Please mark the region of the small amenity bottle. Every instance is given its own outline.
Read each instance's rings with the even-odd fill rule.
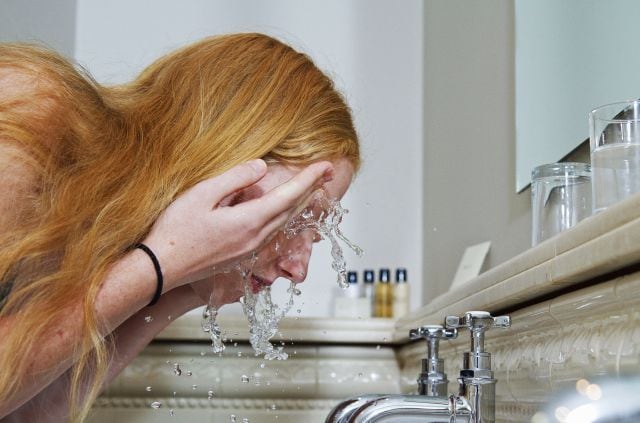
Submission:
[[[364,282],[363,286],[364,290],[364,296],[369,302],[369,313],[368,317],[375,317],[375,274],[374,270],[367,269],[363,271],[364,278]]]
[[[375,301],[376,305],[375,312],[375,317],[381,317],[386,318],[393,317],[392,312],[393,312],[392,305],[393,300],[392,289],[390,282],[390,269],[384,268],[379,270],[379,278],[376,284],[375,295]]]
[[[393,317],[398,318],[408,314],[409,310],[409,286],[407,282],[407,270],[404,268],[398,268],[396,271],[395,283],[393,289]]]
[[[357,272],[349,271],[347,274],[348,288],[341,290],[341,295],[339,295],[335,298],[334,309],[334,317],[358,318],[360,319],[370,317],[370,303],[369,299],[364,297],[358,283]]]
[[[362,296],[361,293],[360,288],[358,283],[357,272],[353,271],[347,272],[347,277],[348,287],[345,291],[345,297],[350,298],[358,298]]]

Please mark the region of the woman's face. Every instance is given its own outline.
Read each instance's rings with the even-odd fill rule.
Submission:
[[[283,231],[278,232],[274,237],[257,251],[257,259],[252,269],[251,288],[255,293],[266,286],[270,286],[278,278],[282,277],[296,283],[302,283],[306,278],[313,244],[321,239],[313,229],[307,229],[290,238],[286,237]],[[241,201],[245,201],[259,197],[279,185],[287,181],[300,172],[301,168],[276,164],[270,165],[267,174],[258,182],[240,193]],[[217,306],[237,301],[244,293],[244,286],[236,272],[216,276],[214,283],[213,303]],[[333,162],[334,168],[333,179],[323,184],[322,188],[329,199],[341,199],[349,187],[354,171],[352,164],[346,159],[340,159]]]

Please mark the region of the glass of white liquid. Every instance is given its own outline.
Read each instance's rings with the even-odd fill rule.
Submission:
[[[593,198],[593,209],[594,213],[602,211],[613,204],[636,193],[640,192],[640,100],[633,100],[625,102],[615,103],[599,107],[589,113]]]
[[[562,162],[537,166],[532,172],[531,192],[532,196],[532,242],[533,246],[571,227],[592,214],[591,189],[591,172],[590,167],[587,163],[567,162]]]

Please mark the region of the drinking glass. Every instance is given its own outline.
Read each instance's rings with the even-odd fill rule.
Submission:
[[[635,193],[640,192],[640,101],[632,100],[598,107],[589,113],[592,176],[593,198],[593,213],[601,212],[611,205]]]
[[[590,167],[587,163],[565,162],[540,165],[532,171],[532,182],[531,186],[532,200],[532,242],[533,246],[573,226],[583,219],[591,215],[592,211],[591,194],[592,196]]]

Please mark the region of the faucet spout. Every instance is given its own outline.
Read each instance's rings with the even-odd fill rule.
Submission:
[[[416,395],[381,395],[377,396],[371,396],[359,403],[346,401],[338,405],[329,415],[325,423],[445,423],[467,423],[471,421],[472,409],[464,397],[431,397]]]

